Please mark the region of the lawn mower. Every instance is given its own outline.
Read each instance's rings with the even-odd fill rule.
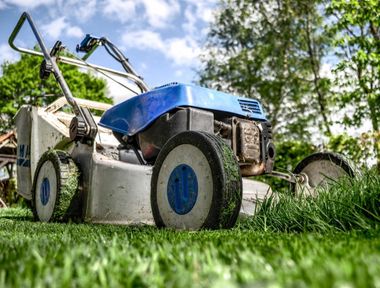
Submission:
[[[75,217],[86,222],[120,224],[153,222],[159,227],[191,230],[229,228],[234,226],[239,214],[253,214],[258,207],[254,205],[272,192],[268,186],[249,178],[263,174],[279,177],[293,183],[295,193],[302,191],[312,195],[317,193],[317,188],[346,175],[353,176],[353,169],[341,156],[331,153],[317,153],[309,156],[299,163],[292,174],[273,171],[276,152],[272,137],[272,128],[259,101],[192,85],[172,83],[151,89],[135,71],[123,53],[107,38],[88,35],[77,47],[77,51],[85,53],[82,58],[73,58],[61,55],[64,48],[59,40],[49,52],[46,47],[30,15],[24,11],[9,39],[10,46],[20,52],[43,57],[40,69],[41,80],[53,74],[64,95],[46,107],[25,105],[20,108],[15,118],[18,138],[17,151],[17,172],[18,194],[31,201],[35,217],[41,221],[62,221]],[[134,91],[137,95],[113,106],[83,99],[74,98],[58,66],[59,62],[92,69],[103,75],[124,77],[134,84],[135,88],[124,85],[126,89]],[[124,72],[88,63],[87,58],[101,45],[124,68]],[[13,42],[26,20],[29,24],[40,46],[40,51],[17,47]],[[101,117],[94,116],[93,110],[105,111]],[[67,112],[68,105],[72,112]]]

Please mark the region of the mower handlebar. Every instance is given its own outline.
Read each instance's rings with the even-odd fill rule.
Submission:
[[[9,38],[9,45],[14,49],[22,53],[26,53],[39,56],[43,56],[46,62],[51,65],[52,71],[56,79],[60,86],[65,97],[66,97],[67,101],[72,107],[76,116],[82,116],[81,111],[72,94],[58,67],[56,62],[50,54],[46,47],[38,30],[33,20],[30,15],[25,11],[21,16]],[[24,24],[25,20],[27,20],[37,40],[42,52],[35,51],[28,49],[20,48],[15,45],[14,41],[19,32]]]
[[[51,57],[43,41],[41,36],[30,15],[25,11],[21,16],[10,36],[8,42],[11,48],[21,53],[24,53],[36,56],[43,57],[46,59],[50,59]],[[132,73],[127,72],[127,73],[105,67],[85,62],[84,60],[71,58],[62,56],[57,57],[60,62],[82,68],[90,68],[96,71],[99,71],[111,74],[116,76],[123,77],[132,81],[141,89],[141,92],[145,92],[149,91],[149,89],[142,79],[136,75]],[[22,27],[25,21],[27,19],[42,51],[42,52],[16,46],[14,43],[14,41]],[[71,105],[72,101],[71,100],[67,99]],[[74,101],[70,91],[69,93]]]

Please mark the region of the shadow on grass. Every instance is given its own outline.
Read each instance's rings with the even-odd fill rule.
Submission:
[[[22,221],[33,221],[34,218],[32,213],[30,209],[17,207],[15,208],[11,208],[7,207],[9,208],[4,208],[0,209],[0,219],[4,219]]]
[[[8,216],[0,216],[0,219],[16,220],[19,221],[27,221],[31,222],[33,221],[33,217],[29,216],[20,216],[10,215]]]

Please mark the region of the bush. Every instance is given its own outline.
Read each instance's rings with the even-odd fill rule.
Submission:
[[[334,152],[342,154],[354,162],[354,163],[362,168],[368,168],[368,163],[375,157],[373,148],[374,146],[375,136],[370,133],[363,133],[358,137],[354,137],[350,136],[346,133],[342,133],[337,135],[331,136],[327,145],[327,149]]]

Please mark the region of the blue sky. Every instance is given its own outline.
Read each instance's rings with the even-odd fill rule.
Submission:
[[[0,62],[17,60],[19,56],[7,45],[8,37],[23,11],[27,11],[31,14],[44,38],[47,45],[50,49],[56,40],[61,40],[70,51],[74,52],[77,43],[81,41],[86,33],[90,33],[97,36],[106,36],[120,48],[130,60],[137,71],[145,80],[150,87],[154,87],[170,82],[190,83],[196,79],[196,71],[199,67],[199,57],[212,18],[218,0],[80,0],[0,0]],[[91,57],[89,62],[114,68],[119,70],[119,65],[100,48]],[[24,28],[21,32],[16,43],[24,47],[33,47],[36,42],[29,30]],[[111,87],[111,92],[115,91],[116,87]]]

